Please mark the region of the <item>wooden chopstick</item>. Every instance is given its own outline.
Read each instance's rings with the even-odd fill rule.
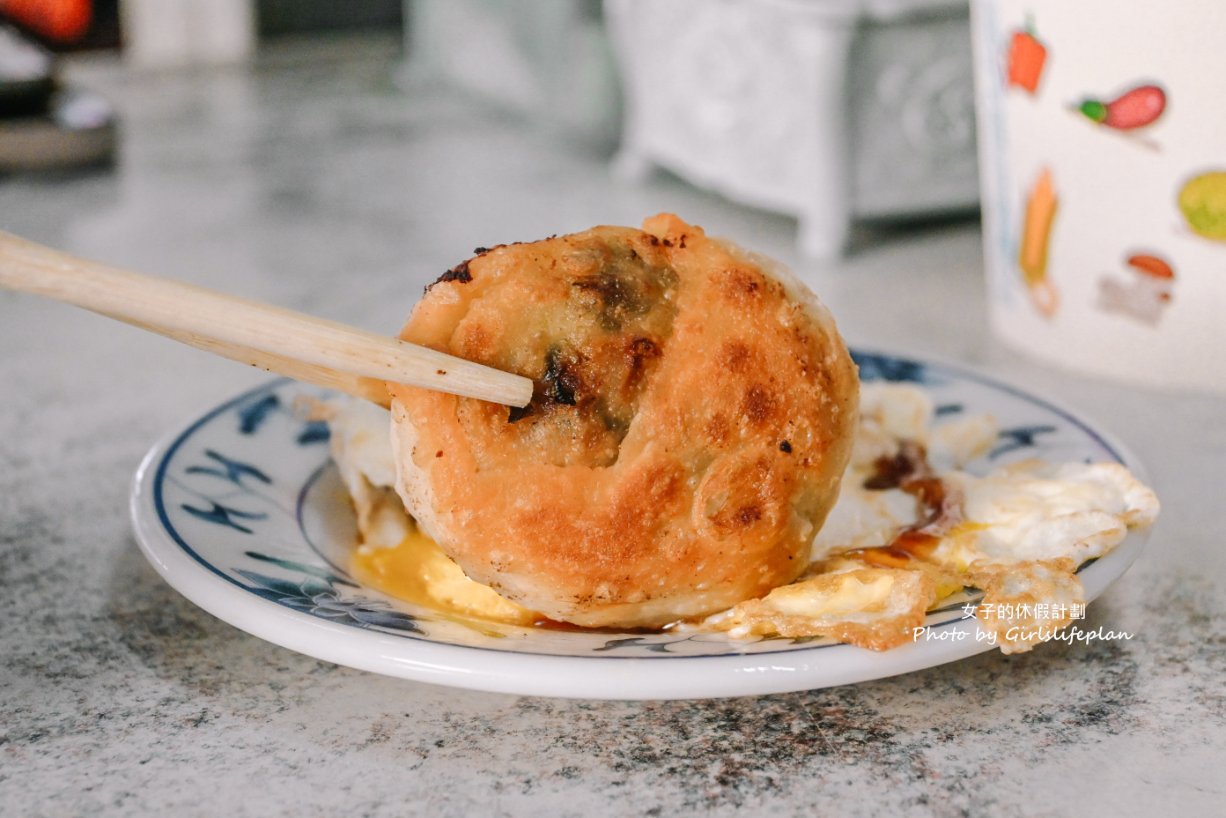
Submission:
[[[386,408],[390,406],[390,395],[385,381],[330,369],[246,347],[239,346],[174,329],[144,324],[113,315],[107,315],[112,318],[231,360],[292,378],[296,380],[321,386],[366,400]]]
[[[150,330],[207,351],[386,405],[384,382],[401,383],[514,406],[526,406],[532,395],[532,380],[394,338],[180,282],[148,276],[81,259],[0,231],[0,287],[40,295],[75,305]]]

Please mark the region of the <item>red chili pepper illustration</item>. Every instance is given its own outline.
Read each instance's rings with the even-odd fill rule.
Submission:
[[[1009,85],[1022,88],[1033,95],[1036,91],[1047,56],[1047,49],[1034,33],[1033,24],[1028,21],[1026,30],[1015,31],[1011,39],[1007,57],[1007,81]]]
[[[1166,95],[1162,88],[1156,85],[1143,85],[1131,89],[1113,100],[1108,102],[1088,98],[1077,106],[1077,110],[1092,121],[1119,130],[1130,130],[1147,126],[1159,118],[1166,106]]]

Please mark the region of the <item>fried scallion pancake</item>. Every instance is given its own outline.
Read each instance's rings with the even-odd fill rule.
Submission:
[[[604,227],[536,242],[484,249],[431,285],[400,337],[534,379],[535,397],[523,411],[405,386],[392,387],[393,435],[400,493],[410,513],[466,574],[515,602],[554,619],[585,626],[653,627],[718,611],[792,581],[807,567],[814,536],[834,502],[854,437],[858,395],[856,370],[826,308],[789,274],[665,213],[647,220],[642,229]]]

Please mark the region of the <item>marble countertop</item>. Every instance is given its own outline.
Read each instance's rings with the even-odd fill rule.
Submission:
[[[123,116],[122,153],[114,170],[69,177],[0,179],[0,228],[86,256],[181,278],[382,331],[397,329],[423,285],[478,246],[639,219],[665,209],[790,262],[834,310],[851,342],[968,362],[1082,410],[1127,442],[1145,462],[1166,507],[1137,565],[1090,608],[1090,624],[1136,633],[1133,639],[1082,645],[1052,644],[1013,658],[993,653],[902,677],[827,690],[734,700],[640,703],[572,701],[473,693],[384,678],[324,663],[257,640],[194,607],[159,579],[134,545],[126,510],[130,477],[146,449],[170,427],[265,376],[66,306],[0,291],[0,688],[0,812],[13,815],[725,815],[752,809],[771,815],[1061,815],[1220,814],[1226,799],[1226,560],[1221,471],[1226,455],[1222,400],[1129,388],[1047,369],[1019,358],[991,341],[984,320],[979,231],[973,222],[862,232],[850,259],[821,265],[795,258],[791,221],[728,204],[663,177],[637,187],[612,181],[600,152],[535,132],[517,120],[435,92],[405,93],[391,81],[396,59],[384,43],[300,59],[283,55],[256,67],[141,77],[102,62],[74,67],[71,76],[108,94]]]

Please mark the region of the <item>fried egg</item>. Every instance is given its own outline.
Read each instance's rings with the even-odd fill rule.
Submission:
[[[818,577],[878,570],[923,574],[932,580],[928,597],[917,594],[918,585],[878,586],[878,597],[865,600],[860,615],[832,623],[829,612],[843,609],[849,581],[791,585],[707,619],[703,624],[739,636],[820,634],[879,650],[911,640],[910,626],[945,597],[964,586],[984,589],[987,611],[1000,602],[1084,603],[1084,594],[1075,569],[1085,561],[1105,555],[1123,540],[1129,529],[1149,527],[1159,512],[1158,498],[1120,463],[1052,464],[1034,460],[999,467],[984,475],[973,475],[962,468],[987,452],[998,437],[997,423],[987,415],[972,415],[937,423],[930,395],[911,384],[872,383],[861,386],[861,421],[840,496],[814,544]],[[1068,620],[1020,623],[984,616],[984,627],[998,636],[1002,652],[1027,651],[1044,635],[1068,624]],[[809,596],[803,607],[790,601],[797,592]],[[807,619],[796,618],[801,608],[808,609]]]
[[[725,632],[734,638],[823,636],[877,650],[907,643],[927,611],[964,586],[981,588],[987,604],[1030,602],[1069,605],[1085,602],[1076,567],[1110,552],[1132,529],[1150,526],[1160,510],[1156,495],[1120,464],[1023,461],[974,475],[964,468],[987,452],[997,439],[998,425],[985,414],[938,420],[929,393],[911,384],[867,383],[861,389],[861,416],[840,496],[815,540],[812,565],[797,581],[682,627]],[[334,404],[332,453],[357,509],[363,545],[354,551],[353,570],[361,581],[391,596],[425,604],[453,617],[523,625],[540,618],[469,578],[416,527],[393,492],[394,470],[387,411],[354,401]],[[1003,652],[1025,651],[1069,620],[1017,621],[988,614],[980,618],[986,630],[998,632]],[[908,485],[881,485],[882,465],[900,462],[926,451],[927,458],[910,464],[944,489],[939,509]]]

